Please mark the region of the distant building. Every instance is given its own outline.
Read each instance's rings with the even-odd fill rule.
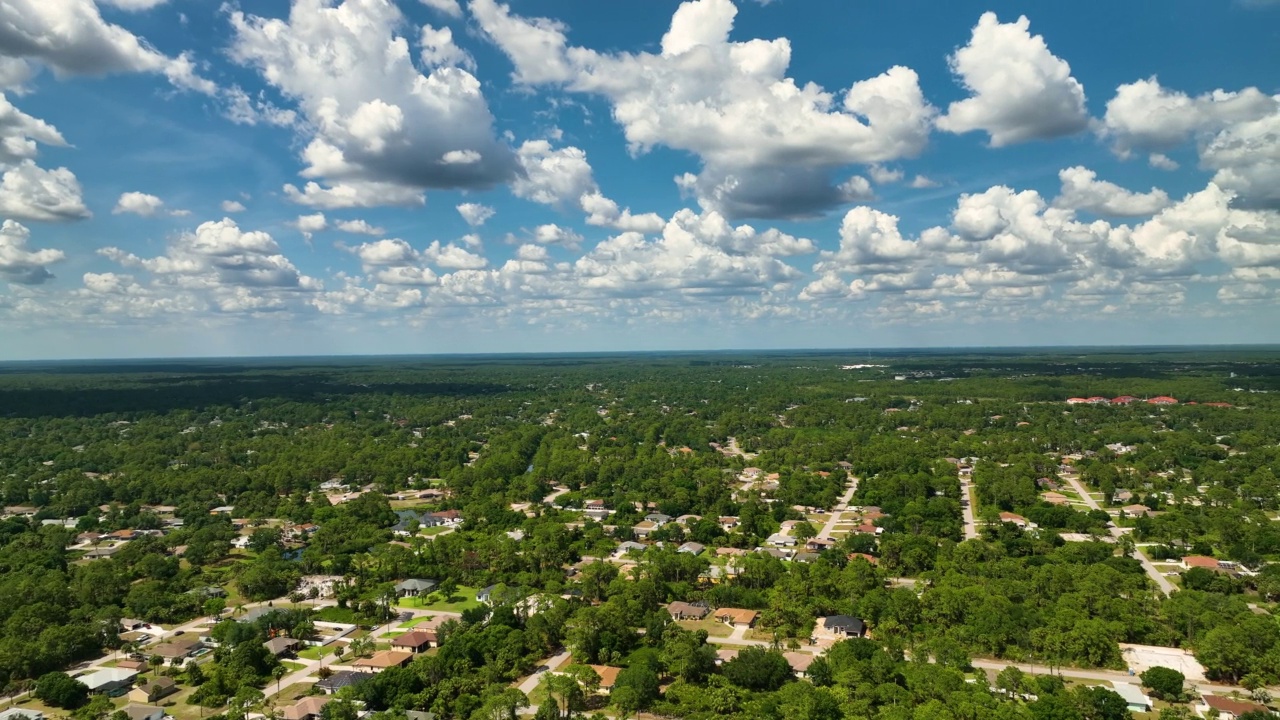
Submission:
[[[1112,682],[1114,691],[1123,698],[1131,712],[1151,712],[1153,705],[1151,699],[1147,696],[1136,686],[1130,683],[1118,682]]]
[[[156,677],[150,679],[131,690],[127,696],[130,701],[143,704],[153,704],[167,696],[177,692],[176,683],[169,677]]]
[[[393,639],[390,644],[392,649],[400,650],[415,653],[421,653],[437,645],[438,637],[435,632],[423,630],[414,630],[403,634]]]
[[[319,680],[314,687],[330,695],[345,687],[357,685],[373,677],[373,673],[352,671],[339,671],[327,678]]]
[[[351,663],[352,667],[365,668],[378,672],[395,667],[404,667],[413,657],[413,653],[396,650],[386,650],[375,653],[372,657],[359,659]]]
[[[334,697],[324,696],[312,696],[301,699],[293,705],[285,707],[282,712],[283,720],[320,720],[324,706],[333,701]]]
[[[131,685],[138,676],[138,672],[131,670],[119,668],[102,668],[76,678],[87,687],[90,693],[98,693],[115,694]]]
[[[1002,523],[1010,523],[1020,528],[1025,529],[1033,525],[1025,518],[1012,512],[1001,512],[998,517]]]
[[[398,598],[409,597],[416,597],[430,593],[436,588],[437,584],[436,580],[426,579],[406,579],[396,584],[394,590]]]
[[[866,633],[866,627],[864,621],[859,618],[846,615],[836,615],[822,618],[821,626],[826,632],[836,636],[851,637],[863,637]]]
[[[706,617],[710,613],[710,609],[706,605],[700,604],[693,604],[681,601],[677,601],[669,604],[667,608],[673,620],[700,620]]]
[[[1243,715],[1250,712],[1263,713],[1270,713],[1269,709],[1263,705],[1210,694],[1204,694],[1196,708],[1197,713],[1202,717],[1209,717],[1211,710],[1217,710],[1219,720],[1236,720]]]
[[[150,705],[134,703],[129,703],[119,710],[131,720],[162,720],[165,716],[165,710],[161,707]]]
[[[278,657],[292,654],[302,644],[298,639],[286,637],[277,637],[265,642],[264,645],[271,654]]]
[[[717,609],[713,615],[716,620],[732,627],[744,627],[749,628],[754,625],[758,616],[758,612],[753,610],[726,607]]]

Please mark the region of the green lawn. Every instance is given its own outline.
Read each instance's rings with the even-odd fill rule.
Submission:
[[[417,625],[430,620],[433,616],[428,615],[426,616],[416,617],[407,621],[400,623],[398,627],[407,629],[415,627]]]
[[[320,660],[321,658],[333,653],[337,646],[333,644],[322,646],[312,646],[298,652],[298,657],[313,660]]]
[[[428,537],[451,531],[453,528],[445,526],[434,526],[436,527],[425,528],[420,530],[419,534]]]
[[[442,600],[437,592],[424,597],[410,597],[402,598],[396,603],[399,607],[411,609],[421,609],[454,612],[459,612],[478,607],[482,604],[474,598],[478,589],[459,585],[452,596],[446,600]]]
[[[288,660],[282,660],[281,663],[284,667],[288,668],[290,672],[295,672],[303,669],[307,667],[305,664]]]

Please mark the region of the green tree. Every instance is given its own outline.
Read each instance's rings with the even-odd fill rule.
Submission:
[[[1140,676],[1143,686],[1148,688],[1154,697],[1170,702],[1181,702],[1184,698],[1184,688],[1185,678],[1183,674],[1173,669],[1157,666],[1144,671]]]
[[[51,706],[71,710],[81,707],[86,701],[88,697],[88,688],[81,682],[60,671],[54,671],[41,676],[37,682],[34,696]]]
[[[722,666],[722,672],[733,684],[751,690],[774,691],[793,678],[793,672],[790,665],[780,652],[752,646],[744,648],[732,659]]]

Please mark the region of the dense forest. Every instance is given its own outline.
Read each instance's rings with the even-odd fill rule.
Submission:
[[[1264,350],[1154,351],[1138,353],[811,353],[77,364],[0,366],[0,685],[87,720],[102,720],[116,709],[101,696],[79,698],[65,672],[106,653],[125,656],[140,649],[119,632],[123,617],[170,627],[273,600],[272,612],[247,623],[225,618],[212,626],[214,651],[168,673],[190,689],[183,702],[229,719],[264,710],[264,694],[291,669],[261,648],[272,637],[313,638],[317,621],[350,621],[370,629],[396,617],[396,582],[431,577],[444,588],[496,588],[495,600],[467,607],[439,630],[438,649],[341,691],[324,711],[327,720],[344,720],[358,706],[390,717],[421,709],[445,718],[507,717],[536,704],[538,718],[649,713],[686,718],[1123,718],[1130,712],[1116,694],[1049,675],[987,674],[974,661],[1125,670],[1122,643],[1187,649],[1210,681],[1240,685],[1261,700],[1280,679],[1280,629],[1270,611],[1280,599],[1280,353]],[[723,659],[724,641],[667,613],[672,601],[757,611],[756,644]],[[856,479],[849,507],[877,508],[873,532],[841,531],[804,561],[759,551],[780,533],[812,538]],[[801,673],[784,656],[811,645],[819,618],[845,615],[864,619],[871,635],[833,643]],[[1215,558],[1230,573],[1201,567],[1168,572],[1175,591],[1162,592],[1143,565],[1147,558],[1167,570],[1189,555]],[[1065,474],[1085,487],[1106,510],[1048,498]],[[566,649],[573,661],[528,694],[514,686]],[[327,604],[299,590],[313,576],[340,577]],[[450,510],[463,520],[438,534],[419,522]],[[1130,404],[1066,404],[1068,397],[1139,397]],[[1175,693],[1160,717],[1184,717],[1191,706]],[[642,539],[624,562],[588,562]],[[352,656],[382,649],[371,637],[350,640]],[[606,691],[594,666],[622,669]],[[607,509],[607,520],[583,516],[589,500]],[[1140,401],[1157,395],[1180,399],[1169,406]],[[650,528],[654,515],[685,519]]]

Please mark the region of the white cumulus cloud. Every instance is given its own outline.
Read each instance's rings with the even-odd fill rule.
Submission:
[[[1030,34],[1030,21],[1024,15],[1012,23],[1000,23],[995,13],[986,12],[973,29],[971,40],[949,58],[952,70],[972,96],[951,104],[946,114],[937,119],[939,129],[955,133],[982,131],[988,134],[991,146],[998,147],[1034,140],[1055,138],[1080,132],[1088,127],[1084,88],[1072,75],[1068,63],[1052,54],[1042,36]]]

